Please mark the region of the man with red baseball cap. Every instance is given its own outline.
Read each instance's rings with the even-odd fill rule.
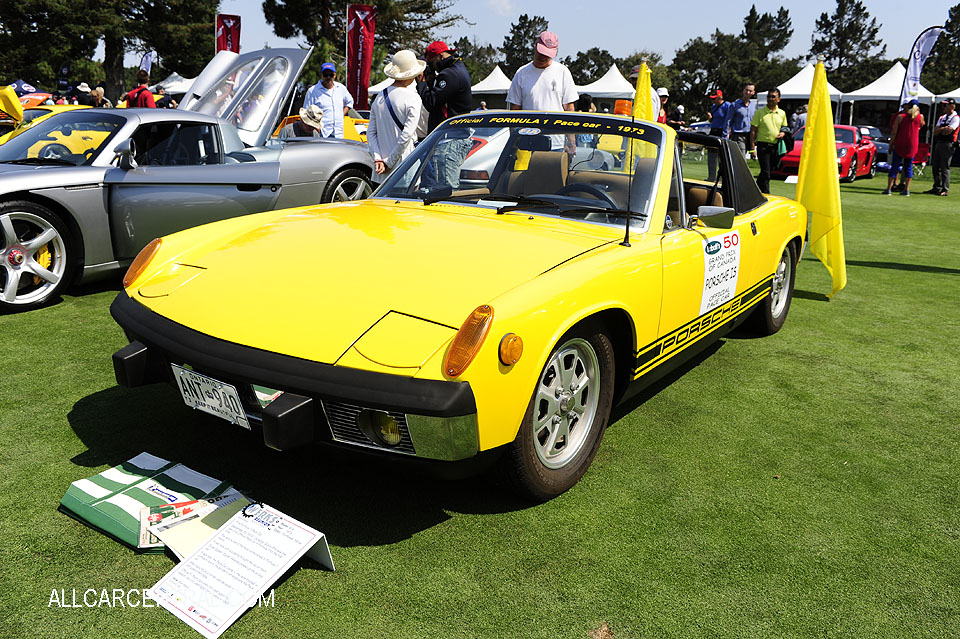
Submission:
[[[729,102],[725,101],[722,90],[717,89],[707,96],[711,99],[712,103],[708,111],[707,117],[710,122],[710,127],[709,134],[716,137],[724,137],[724,132],[731,105]],[[708,148],[708,181],[714,182],[717,174],[718,158],[718,154],[716,149]]]
[[[428,132],[432,130],[447,118],[470,112],[472,108],[472,95],[470,74],[460,57],[450,50],[443,41],[434,41],[426,48],[425,57],[427,63],[433,72],[422,82],[418,82],[417,89],[425,109],[429,112]]]

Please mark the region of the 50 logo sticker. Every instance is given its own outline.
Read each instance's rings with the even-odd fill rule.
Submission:
[[[740,257],[740,237],[738,231],[730,231],[724,235],[702,240],[704,253],[704,276],[700,310],[700,314],[706,313],[734,297],[739,273]]]

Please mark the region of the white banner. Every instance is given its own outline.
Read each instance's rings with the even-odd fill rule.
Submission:
[[[921,71],[928,56],[943,29],[942,27],[930,27],[921,33],[916,40],[910,55],[900,98],[901,105],[911,100],[918,99]]]

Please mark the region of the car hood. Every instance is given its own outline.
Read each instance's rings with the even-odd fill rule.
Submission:
[[[195,248],[154,274],[130,292],[138,301],[178,323],[227,341],[326,363],[335,363],[363,335],[382,320],[409,332],[411,323],[396,321],[398,315],[444,329],[427,331],[435,343],[422,345],[431,353],[448,339],[474,308],[568,260],[617,239],[616,229],[522,214],[498,215],[493,210],[470,207],[369,200],[355,203],[294,209],[253,229],[211,241],[199,230]],[[377,341],[406,338],[406,332],[392,336],[379,333]],[[394,362],[372,357],[386,365],[417,365],[414,361]]]

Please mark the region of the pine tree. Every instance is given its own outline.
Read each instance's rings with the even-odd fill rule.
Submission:
[[[512,77],[520,67],[532,60],[532,53],[535,41],[541,32],[548,29],[548,22],[544,17],[538,16],[530,17],[526,14],[522,14],[516,23],[511,24],[510,33],[505,38],[501,48],[504,58],[502,68],[508,77]]]
[[[886,45],[882,45],[878,35],[880,28],[875,18],[871,18],[866,6],[859,0],[837,0],[837,7],[833,14],[822,13],[816,22],[812,40],[811,52],[813,56],[823,55],[831,83],[844,91],[856,89],[865,76],[864,71],[866,67],[875,68],[877,60],[886,57]]]

